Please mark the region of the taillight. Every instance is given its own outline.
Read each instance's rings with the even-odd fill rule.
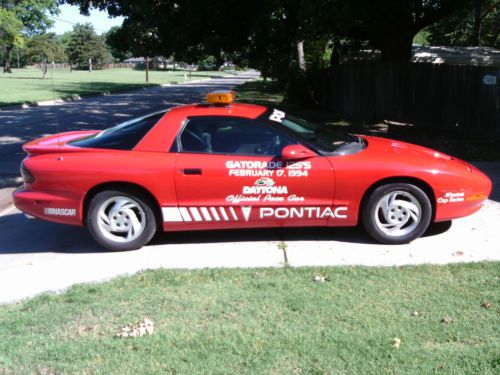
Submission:
[[[35,179],[32,173],[25,167],[24,163],[21,163],[20,171],[23,179],[24,183],[33,183]]]

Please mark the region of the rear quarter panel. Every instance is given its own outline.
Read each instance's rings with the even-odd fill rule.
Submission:
[[[174,166],[177,155],[164,152],[147,152],[129,151],[98,150],[94,152],[72,153],[63,155],[61,159],[56,155],[41,155],[27,159],[25,164],[35,176],[35,183],[31,186],[32,190],[43,192],[71,192],[78,201],[77,218],[83,222],[83,200],[88,191],[98,185],[113,182],[125,182],[138,185],[149,191],[156,199],[160,206],[175,204],[176,198],[174,184]]]

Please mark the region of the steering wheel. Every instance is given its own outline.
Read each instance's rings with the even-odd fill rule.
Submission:
[[[255,146],[254,150],[255,154],[262,155],[268,155],[271,148],[271,143],[263,143]]]

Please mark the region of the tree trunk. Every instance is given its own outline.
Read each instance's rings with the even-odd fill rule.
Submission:
[[[215,54],[216,64],[216,68],[219,72],[221,70],[225,62],[225,58],[223,57],[222,53],[217,53],[219,54]]]
[[[47,72],[48,68],[47,61],[45,58],[42,62],[41,66],[43,75],[43,79],[45,79]]]
[[[10,60],[10,51],[12,50],[13,46],[11,45],[6,45],[4,44],[2,50],[3,48],[3,72],[6,73],[12,73],[9,60]]]
[[[20,60],[19,53],[19,49],[20,48],[16,47],[16,51],[17,63],[17,69],[20,69]]]
[[[474,13],[474,25],[472,39],[471,41],[473,46],[480,46],[481,29],[481,25],[482,17],[481,18],[482,4],[483,0],[475,0]]]
[[[337,38],[334,38],[331,43],[332,51],[330,58],[330,69],[334,69],[333,68],[341,63],[341,50],[342,46],[340,42]]]
[[[392,34],[390,35],[386,34],[379,39],[372,40],[373,45],[377,48],[381,50],[382,61],[405,61],[407,62],[411,60],[412,54],[412,46],[413,40],[415,33],[401,32],[396,35]]]
[[[304,53],[304,40],[300,40],[296,42],[297,56],[299,71],[301,74],[305,74],[306,70],[305,58]]]

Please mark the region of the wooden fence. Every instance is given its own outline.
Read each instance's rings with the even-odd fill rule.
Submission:
[[[500,135],[500,67],[470,66],[422,63],[353,62],[339,65],[324,73],[328,78],[321,80],[323,85],[320,89],[322,105],[349,120],[373,122],[387,120],[412,124],[416,126],[472,134]]]

